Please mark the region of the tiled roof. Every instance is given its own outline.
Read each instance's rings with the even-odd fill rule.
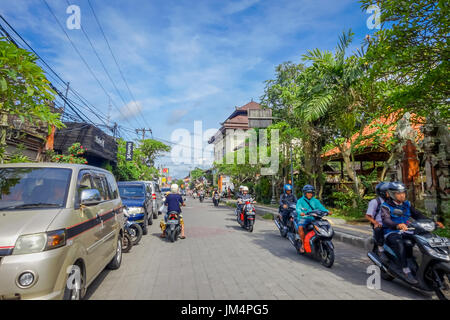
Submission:
[[[384,137],[383,142],[384,142],[391,138],[397,127],[397,122],[400,118],[398,113],[393,113],[386,117],[381,117],[371,122],[371,124],[365,127],[362,134],[364,136],[368,136],[372,134],[378,130],[377,125],[382,124],[386,125],[390,125],[388,129],[388,133]],[[419,130],[422,125],[418,122],[422,122],[425,119],[418,118],[413,115],[411,117],[412,123],[411,121],[411,126],[417,133],[416,141],[419,141],[423,139],[423,133]],[[321,155],[322,158],[326,158],[339,155],[342,152],[336,147]],[[368,147],[372,144],[374,139],[370,138],[362,141],[355,147],[360,147],[364,146]],[[350,140],[355,141],[359,137],[359,133],[355,133]],[[346,146],[348,148],[350,145],[349,141]]]
[[[260,109],[262,108],[261,105],[253,101],[250,102],[243,106],[237,109],[238,110],[243,110],[256,109]]]

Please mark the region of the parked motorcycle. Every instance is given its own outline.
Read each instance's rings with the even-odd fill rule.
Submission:
[[[274,220],[274,222],[278,228],[282,237],[287,237],[289,220],[290,217],[295,218],[296,214],[296,203],[289,203],[287,209],[289,213],[288,214],[286,224],[283,221],[281,214],[281,210],[280,209],[279,214]]]
[[[436,228],[436,224],[431,220],[417,220],[409,223],[408,228],[409,233],[412,233],[412,240],[405,240],[405,245],[413,248],[416,244],[420,252],[420,257],[410,256],[407,260],[408,266],[419,283],[415,285],[411,284],[405,279],[398,257],[388,245],[384,243],[385,253],[388,259],[384,261],[379,257],[378,252],[377,245],[375,244],[372,251],[368,253],[368,257],[380,268],[381,276],[384,280],[391,281],[397,278],[407,283],[411,286],[426,291],[434,291],[440,300],[448,300],[450,297],[450,239],[438,236],[432,233]]]
[[[165,229],[165,236],[169,241],[174,242],[178,239],[179,234],[181,233],[180,215],[177,211],[173,211],[168,214],[168,216]]]
[[[220,200],[220,196],[217,192],[215,195],[214,193],[213,201],[215,207],[216,205],[216,208],[219,204]]]
[[[139,223],[136,222],[129,219],[130,216],[128,212],[128,209],[125,207],[123,211],[126,218],[127,219],[124,224],[124,228],[127,233],[131,238],[131,241],[133,246],[137,245],[140,241],[142,237],[143,233],[143,230]]]
[[[250,232],[254,231],[253,230],[253,225],[254,227],[256,213],[255,208],[253,205],[254,201],[251,197],[242,201],[242,199],[238,200],[242,202],[241,212],[237,215],[237,221],[242,228],[244,228]]]
[[[334,250],[334,246],[332,242],[332,238],[335,233],[328,220],[323,218],[329,214],[325,211],[315,210],[308,213],[308,215],[314,217],[314,219],[308,226],[305,231],[305,236],[304,253],[300,253],[299,249],[301,248],[302,242],[293,222],[293,219],[289,219],[288,233],[287,236],[290,241],[293,245],[298,253],[304,255],[309,256],[319,261],[326,267],[331,268],[334,262],[335,257]]]

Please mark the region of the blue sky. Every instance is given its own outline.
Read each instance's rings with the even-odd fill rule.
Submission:
[[[73,41],[109,94],[122,115],[113,106],[111,112],[112,120],[131,129],[150,126],[155,137],[170,140],[173,130],[183,128],[193,132],[194,121],[203,120],[203,129],[218,128],[236,106],[242,106],[251,100],[258,101],[263,93],[264,81],[273,78],[275,66],[285,61],[300,62],[302,53],[315,48],[333,50],[342,31],[352,29],[355,33],[353,48],[359,47],[365,35],[374,33],[365,26],[369,15],[360,9],[360,3],[355,0],[174,0],[165,1],[159,0],[90,0],[93,6],[136,101],[129,94],[92,14],[87,0],[68,0],[70,4],[78,5],[81,10],[81,24],[96,48],[126,103],[118,96],[81,30],[66,30]],[[92,104],[107,114],[109,99],[80,59],[42,0],[0,0],[0,12],[9,22],[55,70]],[[66,12],[67,0],[46,0],[64,27],[69,16]],[[186,174],[193,166],[174,164],[167,155],[159,161],[170,168],[172,175],[180,177]],[[141,112],[146,120],[137,114]]]

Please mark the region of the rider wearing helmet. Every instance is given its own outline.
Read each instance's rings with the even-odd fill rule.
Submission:
[[[393,250],[399,259],[401,267],[407,281],[411,284],[417,284],[418,281],[412,274],[410,269],[407,264],[407,257],[412,255],[412,247],[405,245],[404,240],[412,239],[412,235],[408,231],[408,227],[407,225],[411,217],[416,220],[419,219],[429,219],[416,209],[411,206],[410,202],[406,200],[406,192],[407,190],[403,183],[399,182],[390,182],[387,188],[389,198],[382,204],[381,211],[385,241]],[[445,227],[439,222],[435,223],[441,228]]]
[[[298,228],[298,232],[300,237],[302,241],[302,246],[299,250],[302,254],[304,251],[304,243],[305,235],[304,231],[306,227],[310,224],[313,219],[313,217],[308,216],[308,213],[315,210],[319,210],[329,212],[321,203],[318,199],[314,197],[315,190],[314,186],[310,185],[305,185],[302,190],[303,195],[298,201],[296,207],[297,215],[297,219],[295,220],[295,224]]]
[[[293,194],[292,193],[292,185],[288,184],[285,184],[283,189],[284,191],[282,195],[280,197],[279,206],[280,204],[279,211],[280,215],[281,215],[280,219],[282,218],[285,225],[287,221],[289,212],[287,209],[288,209],[289,204],[293,203],[297,203],[297,199],[295,195]]]
[[[184,227],[184,223],[183,218],[181,214],[181,206],[185,206],[182,196],[178,193],[179,188],[177,184],[172,184],[171,187],[171,193],[166,196],[166,199],[164,204],[168,207],[167,212],[164,218],[164,221],[167,222],[168,215],[169,213],[174,211],[179,213],[180,215],[181,234],[180,238],[185,240]],[[163,232],[161,236],[161,238],[165,236],[164,232],[165,228],[165,223],[163,228],[163,226],[162,220],[161,222],[161,228]]]
[[[240,189],[242,190],[239,196],[237,204],[236,215],[241,212],[243,208],[243,204],[244,200],[251,198],[251,197],[248,193],[249,190],[247,186],[241,186]]]
[[[369,202],[368,207],[366,214],[366,218],[370,221],[373,231],[374,238],[378,247],[379,255],[381,259],[386,260],[384,253],[384,235],[382,227],[381,207],[388,197],[387,191],[389,183],[385,182],[380,182],[375,188],[375,190],[377,197]]]

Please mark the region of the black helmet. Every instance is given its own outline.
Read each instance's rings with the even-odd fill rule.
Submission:
[[[395,199],[395,193],[407,192],[407,189],[403,183],[399,182],[390,182],[388,185],[387,189],[389,196],[393,199]]]
[[[375,190],[376,194],[383,199],[386,200],[386,193],[388,190],[389,183],[385,182],[380,182],[380,183],[376,185]]]
[[[305,185],[302,190],[303,194],[307,193],[311,193],[315,194],[315,190],[314,186],[307,184],[309,185]]]

